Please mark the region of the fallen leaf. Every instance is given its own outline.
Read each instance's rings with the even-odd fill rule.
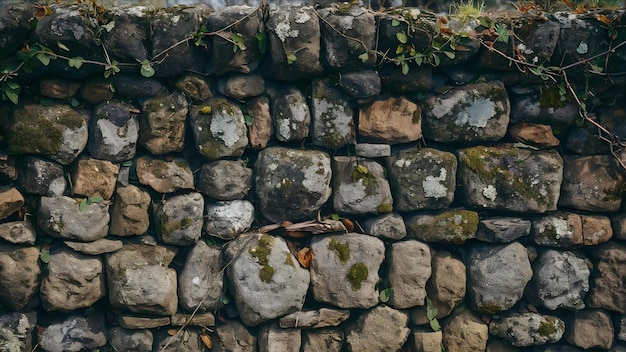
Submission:
[[[211,337],[203,333],[201,333],[200,336],[201,339],[204,344],[208,349],[212,349],[212,342]]]
[[[173,336],[177,334],[178,330],[176,329],[170,329],[168,330],[167,331],[168,335]]]
[[[304,269],[305,268],[309,268],[311,260],[312,260],[314,256],[312,251],[311,251],[310,247],[304,247],[298,251],[297,259]]]
[[[353,232],[354,230],[354,224],[350,219],[342,218],[340,221],[345,227],[348,233],[349,232]]]
[[[529,311],[536,313],[538,312],[536,307],[534,305],[530,304],[529,303],[527,307]]]

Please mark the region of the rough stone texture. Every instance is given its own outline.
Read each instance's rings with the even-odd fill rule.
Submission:
[[[172,352],[208,352],[206,345],[202,342],[200,333],[198,329],[190,328],[184,328],[174,335],[171,335],[167,330],[160,330],[155,333],[154,338],[155,342],[154,343],[153,351]]]
[[[506,90],[503,83],[498,81],[470,84],[457,88],[452,89],[445,94],[429,98],[425,100],[424,133],[427,138],[440,142],[460,142],[497,141],[506,135],[509,120],[510,106]]]
[[[473,306],[481,313],[496,314],[510,308],[521,298],[525,288],[533,273],[530,264],[526,248],[517,241],[507,245],[481,246],[471,249],[468,264],[468,289]]]
[[[248,134],[250,146],[254,149],[264,149],[274,134],[274,127],[270,110],[270,104],[267,96],[259,96],[247,100],[246,103],[247,112],[253,119],[252,123],[248,126]]]
[[[426,290],[428,297],[431,301],[433,307],[437,309],[437,313],[436,318],[441,318],[449,315],[456,306],[465,299],[467,282],[466,275],[466,266],[462,261],[454,257],[451,253],[443,251],[438,251],[432,258],[432,274],[426,286]],[[411,322],[418,325],[428,324],[427,313],[427,306],[422,306],[410,311]]]
[[[342,348],[344,339],[344,334],[342,330],[336,329],[314,329],[310,330],[302,330],[302,352],[340,352]]]
[[[95,105],[110,100],[114,97],[114,93],[111,88],[111,83],[102,78],[98,77],[93,79],[90,79],[82,84],[79,93],[80,97],[90,103]]]
[[[215,247],[209,247],[204,241],[198,241],[194,246],[187,256],[183,267],[178,278],[178,293],[180,305],[187,311],[193,312],[198,306],[200,311],[209,311],[221,307],[221,303],[220,299],[224,290],[223,266],[220,249]]]
[[[393,288],[393,293],[387,303],[394,308],[399,309],[404,309],[416,306],[420,306],[424,304],[426,295],[426,284],[431,276],[431,253],[428,245],[414,240],[409,240],[392,244],[389,249],[386,255],[386,260],[388,268],[386,275],[386,281],[387,287]]]
[[[171,321],[170,317],[159,317],[149,316],[151,317],[129,315],[125,314],[122,314],[117,316],[117,323],[122,327],[126,329],[151,329],[163,327],[169,325]]]
[[[409,342],[409,350],[417,352],[440,352],[443,340],[443,336],[441,330],[437,331],[422,331],[420,330],[416,331],[414,330],[411,334]]]
[[[395,144],[416,141],[422,137],[422,125],[421,110],[419,106],[403,97],[395,98],[379,99],[359,110],[359,118],[358,129],[361,142]]]
[[[112,307],[128,310],[132,312],[159,315],[170,315],[176,312],[178,302],[176,272],[168,266],[176,253],[174,250],[164,247],[139,244],[130,244],[125,246],[117,252],[106,255],[106,268],[109,300]]]
[[[67,99],[71,98],[75,94],[78,89],[80,85],[79,83],[61,79],[53,78],[43,78],[40,82],[40,91],[41,95],[51,98],[58,99]]]
[[[176,87],[182,91],[185,95],[195,101],[203,101],[208,99],[213,96],[209,80],[204,76],[192,73],[184,74],[180,79],[176,81]]]
[[[347,327],[346,332],[346,343],[352,351],[399,351],[408,338],[410,331],[407,327],[408,317],[405,313],[383,305],[374,308],[361,315],[356,322]]]
[[[516,124],[510,127],[508,132],[511,137],[519,142],[539,148],[549,148],[558,146],[561,142],[554,136],[551,125],[519,123],[521,124]]]
[[[619,210],[622,198],[621,189],[622,177],[618,167],[610,156],[606,155],[602,156],[564,156],[563,183],[561,189],[561,196],[559,200],[559,205],[565,207],[570,207],[580,210],[604,212],[613,212]]]
[[[131,113],[132,107],[123,103],[108,101],[97,106],[94,111],[94,114],[90,122],[89,141],[87,148],[93,158],[108,160],[112,162],[120,162],[134,158],[136,149],[136,145],[139,135],[139,124],[135,114]]]
[[[148,209],[151,203],[151,199],[148,193],[133,185],[129,185],[125,187],[117,187],[115,193],[115,198],[112,206],[109,233],[113,235],[122,236],[140,235],[147,232],[149,225],[149,216]]]
[[[104,346],[107,342],[106,334],[103,317],[94,315],[86,317],[76,316],[71,316],[59,323],[55,323],[50,325],[41,332],[38,339],[40,347],[46,351],[56,351],[79,352],[85,350],[92,350]]]
[[[568,343],[586,350],[589,349],[610,349],[613,343],[614,329],[610,315],[601,310],[580,310],[575,313],[573,318],[568,322],[565,339]]]
[[[312,84],[312,102],[311,106],[312,122],[312,144],[330,149],[338,149],[343,147],[347,144],[354,144],[355,140],[355,134],[353,116],[353,112],[348,99],[340,89],[332,87],[329,81],[319,80],[315,80]]]
[[[117,178],[120,168],[120,166],[107,160],[101,160],[89,158],[80,158],[75,164],[72,174],[72,190],[74,194],[82,195],[87,197],[100,196],[106,199],[110,199],[114,193]]]
[[[37,313],[33,312],[23,313],[15,312],[12,313],[0,315],[0,331],[2,331],[2,336],[0,336],[0,344],[6,352],[12,352],[31,351],[33,348],[33,340],[32,338],[37,319]]]
[[[589,290],[589,281],[590,271],[587,265],[585,258],[581,258],[572,253],[567,251],[561,252],[554,250],[549,250],[539,254],[538,258],[533,264],[533,277],[530,283],[527,292],[528,296],[534,299],[540,304],[551,310],[554,310],[561,307],[577,310],[584,308],[585,306],[583,299]]]
[[[465,310],[460,313],[453,316],[443,328],[443,346],[447,352],[480,352],[485,351],[487,343],[488,333],[488,326],[473,312],[469,310]]]
[[[213,203],[207,203],[204,212],[204,222],[203,227],[206,233],[211,236],[217,237],[224,240],[229,240],[233,239],[240,234],[250,229],[255,217],[255,209],[252,203],[246,200],[235,200]]]
[[[390,182],[396,203],[397,210],[404,211],[409,211],[425,209],[440,209],[448,207],[453,202],[456,183],[457,160],[455,156],[451,153],[429,148],[420,148],[396,153],[385,159]]]
[[[409,238],[416,238],[426,242],[432,242],[447,243],[459,245],[463,244],[466,240],[474,238],[478,227],[478,215],[476,212],[462,209],[444,211],[434,215],[420,214],[412,216],[405,221]]]
[[[361,157],[370,158],[386,157],[391,156],[391,146],[387,144],[380,144],[362,143],[358,143],[354,146],[356,155]]]
[[[140,62],[151,57],[145,45],[149,36],[148,9],[139,7],[133,11],[126,11],[120,8],[113,8],[110,13],[111,19],[115,24],[104,38],[103,43],[107,48],[111,56],[116,58],[121,62]]]
[[[79,204],[73,198],[63,196],[59,197],[41,197],[37,215],[37,221],[42,230],[49,235],[54,237],[84,242],[88,242],[103,238],[108,234],[109,222],[110,217],[108,212],[109,206],[106,202],[92,203],[85,209],[81,210]]]
[[[381,80],[376,70],[362,70],[358,71],[346,72],[341,75],[339,80],[339,84],[343,91],[351,97],[357,99],[363,99],[378,96],[381,91]]]
[[[622,240],[626,240],[626,214],[617,214],[611,217],[611,223],[614,236],[614,238]]]
[[[565,325],[563,321],[557,317],[535,313],[524,313],[512,315],[501,319],[490,321],[489,328],[490,334],[500,337],[504,339],[515,346],[522,347],[558,342],[562,337],[565,331]]]
[[[608,310],[615,311],[621,314],[626,314],[626,247],[620,244],[611,242],[594,247],[591,252],[592,256],[598,261],[594,268],[594,275],[591,281],[591,289],[587,297],[588,306],[595,308],[603,308]]]
[[[247,131],[244,116],[239,106],[223,98],[211,98],[203,103],[203,105],[194,105],[191,109],[191,127],[196,147],[201,155],[210,160],[216,160],[223,157],[240,157],[243,153],[245,148],[248,144]]]
[[[192,326],[211,327],[215,325],[215,318],[213,313],[203,313],[197,312],[194,314],[184,314],[178,313],[171,316],[170,323],[173,326]]]
[[[311,122],[311,116],[309,108],[303,93],[299,90],[293,87],[287,86],[279,95],[272,100],[272,114],[276,138],[280,141],[284,142],[295,141],[300,141],[308,137],[309,133],[309,126]]]
[[[243,100],[250,97],[259,96],[265,92],[265,80],[259,73],[248,74],[234,73],[218,81],[217,88],[220,93],[228,97],[238,100]]]
[[[120,240],[114,240],[103,238],[104,239],[99,239],[92,242],[80,242],[64,241],[64,244],[75,251],[92,256],[100,256],[98,255],[114,252],[122,248],[124,243]]]
[[[24,204],[24,198],[17,188],[13,187],[2,187],[0,190],[0,220],[8,217],[19,210]]]
[[[151,350],[152,348],[154,338],[152,332],[149,330],[131,330],[118,327],[112,327],[108,333],[110,345],[117,351],[136,352],[142,352]]]
[[[257,343],[257,339],[255,335],[251,334],[247,328],[236,320],[228,320],[223,323],[216,326],[212,335],[213,346],[212,351],[223,352],[254,352],[258,351]]]
[[[583,244],[583,234],[582,217],[577,214],[559,211],[536,219],[532,221],[532,228],[531,233],[536,244],[545,246],[558,247],[562,247],[566,248]]]
[[[88,138],[87,120],[88,116],[74,109],[69,105],[54,103],[48,106],[30,104],[21,106],[14,111],[9,123],[7,135],[7,151],[11,154],[38,154],[49,158],[63,165],[68,165],[83,151],[86,146]]]
[[[309,272],[299,266],[297,261],[290,252],[285,241],[281,238],[259,233],[250,233],[249,235],[241,236],[230,242],[228,246],[232,248],[233,254],[231,262],[227,269],[230,289],[233,295],[241,319],[246,325],[255,326],[265,321],[296,311],[301,310],[310,281]]]
[[[183,246],[193,244],[200,238],[203,224],[204,199],[200,193],[193,192],[187,194],[174,196],[168,199],[156,202],[153,202],[153,224],[159,237],[165,244],[178,245]]]
[[[18,183],[26,192],[36,194],[47,196],[58,196],[63,195],[67,184],[64,176],[64,172],[63,168],[60,164],[36,157],[26,156],[20,163],[18,178]]]
[[[556,151],[532,151],[504,146],[498,147],[477,146],[459,151],[459,166],[464,198],[469,205],[476,208],[506,210],[518,212],[543,212],[556,210],[561,188],[562,180],[567,177],[563,175],[563,160]]]
[[[374,161],[358,157],[338,156],[333,157],[333,206],[335,210],[340,213],[355,214],[368,214],[389,213],[393,208],[393,200],[390,187],[385,176],[385,170],[381,165]]]
[[[586,216],[581,216],[582,220],[583,244],[589,246],[596,245],[607,241],[613,236],[613,232],[609,218],[604,216],[595,215],[590,215]]]
[[[281,328],[277,322],[272,323],[274,324],[267,324],[261,327],[259,332],[258,343],[260,352],[285,351],[299,351],[301,346],[301,329],[286,328]]]
[[[616,332],[616,338],[621,341],[625,341],[626,339],[626,316],[624,315],[620,315],[618,320],[616,320],[616,324],[615,328]]]
[[[37,247],[21,247],[0,243],[0,304],[14,310],[19,310],[25,307],[37,292],[39,287],[39,282],[38,278],[41,271],[38,260],[40,252]]]
[[[314,218],[318,209],[328,200],[331,194],[330,182],[331,176],[330,157],[325,153],[317,151],[305,151],[288,149],[280,147],[273,147],[262,150],[255,164],[255,185],[261,213],[269,220],[278,223],[284,220],[296,221]]]
[[[530,232],[531,228],[531,221],[513,217],[497,217],[499,218],[483,219],[479,221],[478,230],[476,233],[476,239],[487,242],[502,243],[506,243],[511,242],[521,237],[527,236]]]
[[[313,329],[328,327],[333,327],[338,325],[350,317],[350,310],[322,308],[321,309],[295,312],[282,317],[279,322],[281,328],[315,328]]]
[[[141,76],[136,76],[120,74],[116,74],[111,80],[115,88],[115,91],[122,96],[133,98],[154,98],[165,92],[164,86],[161,82],[153,78],[148,78]],[[149,107],[156,108],[155,100],[145,100],[142,105],[144,108]],[[165,132],[164,128],[167,128],[166,123],[164,126],[165,120],[157,124],[161,127],[153,126],[161,130],[160,136]],[[180,124],[176,121],[172,121],[172,125],[180,129]],[[179,120],[181,116],[177,114],[171,116],[178,120]],[[154,121],[159,122],[158,116],[152,116],[155,117]],[[180,94],[176,94],[174,97],[178,98]],[[110,91],[110,84],[106,86]]]
[[[314,255],[309,269],[311,273],[311,289],[315,300],[331,304],[341,308],[369,308],[375,306],[379,299],[376,285],[379,279],[378,272],[384,258],[384,244],[379,238],[353,233],[342,235],[317,236],[313,238],[310,245]]]
[[[136,170],[138,179],[141,184],[149,186],[156,191],[160,193],[168,193],[183,189],[194,189],[194,180],[193,173],[188,165],[187,161],[181,159],[172,161],[166,161],[149,157],[141,157],[136,160]]]
[[[141,112],[138,116],[139,124],[139,143],[154,155],[163,154],[181,151],[185,142],[186,120],[188,109],[187,101],[182,93],[176,92],[168,96],[150,98],[144,101],[142,105]]]
[[[407,233],[405,223],[401,215],[394,213],[390,213],[374,217],[370,217],[364,222],[363,227],[365,233],[374,236],[384,239],[399,240],[405,237]]]
[[[216,200],[233,200],[245,198],[252,184],[252,169],[245,167],[242,160],[220,160],[204,164],[197,175],[196,183],[198,191]]]
[[[43,307],[50,311],[72,311],[77,309],[89,307],[106,294],[102,259],[94,256],[89,256],[75,252],[67,248],[62,248],[56,251],[52,251],[47,266],[47,270],[41,283],[40,293]]]
[[[36,238],[36,233],[31,221],[15,221],[0,224],[0,238],[5,241],[15,244],[25,244],[34,245]]]

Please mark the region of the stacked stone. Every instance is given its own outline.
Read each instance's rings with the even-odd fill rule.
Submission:
[[[406,75],[395,64],[379,64],[379,54],[397,46],[396,33],[418,23],[422,29],[411,38],[418,47],[428,48],[437,28],[433,18],[411,8],[400,14],[375,13],[357,5],[334,4],[319,9],[308,5],[256,8],[235,6],[214,12],[202,5],[156,11],[143,7],[110,10],[109,25],[100,39],[110,58],[124,63],[154,59],[155,77],[146,78],[129,66],[104,80],[98,66],[68,67],[60,57],[23,79],[37,96],[21,96],[19,104],[1,103],[0,130],[0,344],[10,351],[30,351],[36,343],[43,351],[74,351],[110,348],[119,351],[230,351],[400,351],[568,350],[626,348],[626,246],[626,216],[621,208],[624,174],[605,143],[596,143],[590,128],[577,126],[578,106],[567,99],[552,101],[554,88],[519,72],[497,53],[470,41],[453,58],[443,57],[438,67],[412,66]],[[560,13],[535,21],[518,21],[527,60],[575,60],[596,55],[607,48],[607,29],[593,16]],[[77,7],[52,6],[53,14],[42,17],[30,35],[45,46],[69,48],[65,55],[105,60]],[[624,129],[624,106],[609,104],[623,98],[624,82],[589,80],[588,87],[599,103],[597,120],[619,132]],[[27,37],[28,7],[9,5],[0,14],[0,57],[12,54]],[[285,231],[338,222],[343,219],[341,231]],[[188,42],[188,36],[201,30],[211,34]],[[624,67],[623,50],[612,64]],[[497,42],[498,51],[514,50]],[[584,42],[587,51],[575,50]]]

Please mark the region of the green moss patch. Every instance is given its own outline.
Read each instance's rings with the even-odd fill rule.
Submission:
[[[8,143],[7,150],[9,154],[33,154],[56,155],[60,150],[63,139],[63,134],[60,128],[47,119],[38,118],[27,123],[21,122],[16,123],[8,132]]]
[[[352,265],[346,277],[354,290],[360,290],[362,282],[366,280],[369,274],[367,266],[364,263],[360,262]]]
[[[551,317],[545,317],[540,323],[540,325],[537,331],[538,331],[539,335],[543,337],[548,337],[552,336],[557,332],[557,328],[555,325],[555,318]]]
[[[332,238],[329,243],[328,248],[334,251],[335,251],[336,254],[340,262],[343,264],[347,263],[347,262],[350,258],[350,252],[349,245],[346,243],[340,243],[336,238]]]
[[[269,264],[269,256],[271,253],[271,248],[273,244],[274,239],[271,235],[263,234],[259,240],[257,246],[249,249],[249,253],[250,253],[252,257],[256,258],[258,263],[261,267],[259,274],[259,278],[263,281],[269,283],[271,280],[276,269]]]

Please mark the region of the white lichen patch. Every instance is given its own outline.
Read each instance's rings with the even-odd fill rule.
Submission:
[[[284,118],[282,119],[278,119],[277,122],[277,131],[278,133],[283,139],[288,140],[290,139],[291,135],[290,121],[288,119]]]
[[[446,181],[447,175],[447,170],[442,167],[438,176],[434,176],[428,175],[424,181],[422,181],[422,185],[424,192],[424,196],[428,198],[443,198],[447,196],[447,191],[446,187],[441,183]]]
[[[225,146],[230,147],[239,141],[240,137],[236,132],[237,128],[236,124],[232,117],[224,115],[218,115],[211,118],[210,129],[213,137],[217,139],[221,139],[224,143]]]
[[[399,167],[409,167],[411,165],[411,161],[409,160],[402,159],[398,159],[395,163],[396,166]]]
[[[433,108],[431,109],[431,113],[435,118],[439,119],[450,113],[453,107],[467,100],[468,95],[466,91],[458,90],[448,94],[451,94],[444,99],[440,98],[436,98]]]
[[[584,42],[582,40],[576,50],[577,53],[582,55],[587,53],[588,51],[588,45]]]
[[[330,188],[326,187],[327,181],[330,177],[330,159],[324,158],[316,157],[312,158],[312,162],[311,166],[306,167],[303,171],[304,175],[304,179],[302,180],[302,184],[309,192],[316,193],[324,192],[327,188],[328,193],[330,192]]]
[[[274,29],[274,31],[281,41],[282,42],[286,42],[284,41],[288,38],[297,38],[299,34],[299,30],[295,29],[292,29],[287,16],[283,22],[278,23]]]
[[[497,196],[497,192],[496,188],[492,185],[487,185],[489,186],[484,187],[482,191],[483,196],[488,199],[494,202]]]
[[[478,128],[483,128],[487,126],[488,121],[496,115],[495,103],[493,101],[486,99],[480,99],[472,102],[461,110],[457,115],[455,122],[455,124],[460,126],[467,125]]]
[[[569,238],[574,233],[570,230],[567,219],[558,218],[554,218],[549,225],[545,226],[545,225],[539,228],[539,233],[542,234],[546,231],[548,227],[553,228],[556,234],[555,237],[557,240],[563,238]]]
[[[349,136],[351,133],[351,128],[352,116],[347,115],[345,112],[345,107],[341,105],[330,102],[326,99],[313,99],[313,106],[315,113],[321,121],[326,121],[325,127],[329,128],[325,131],[316,129],[316,134],[323,135],[328,133],[333,131],[329,130],[334,128],[334,131],[343,136]]]
[[[303,24],[307,22],[312,18],[309,13],[304,10],[311,10],[314,8],[310,7],[306,6],[307,7],[303,7],[298,11],[296,12],[294,18],[294,22],[299,24]]]
[[[171,21],[173,25],[177,25],[180,20],[180,15],[176,15],[171,18]]]

